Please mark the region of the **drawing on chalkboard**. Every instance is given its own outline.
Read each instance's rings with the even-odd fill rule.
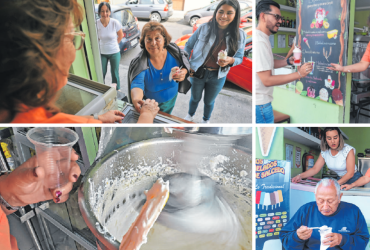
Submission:
[[[319,93],[319,98],[322,102],[323,101],[327,102],[328,100],[329,95],[327,90],[324,88],[322,88]]]
[[[323,54],[327,61],[329,62],[328,58],[329,58],[332,52],[332,47],[330,47],[330,49],[329,54],[327,50],[326,51],[324,46],[323,48]]]
[[[311,86],[307,88],[307,96],[313,98],[315,98],[315,89]]]
[[[306,45],[310,48],[308,41],[308,40],[305,36],[303,39],[304,43],[306,43]]]
[[[325,87],[327,88],[331,88],[329,89],[333,90],[335,86],[335,81],[331,79],[331,75],[328,75],[328,79],[325,79]]]
[[[314,18],[311,24],[311,28],[320,28],[325,27],[323,28],[328,29],[330,25],[329,24],[327,17],[329,11],[325,11],[325,9],[320,7],[320,8],[317,9],[315,13],[315,20]]]
[[[300,81],[299,80],[296,84],[296,88],[295,92],[300,95],[301,95],[301,94],[303,90],[303,83]]]
[[[298,0],[297,3],[297,47],[302,48],[302,63],[311,63],[312,69],[308,76],[299,80],[296,85],[295,92],[300,95],[343,106],[344,104],[346,92],[346,75],[329,69],[331,63],[335,63],[343,66],[347,64],[347,59],[348,35],[348,19],[349,0],[334,0],[307,1]]]
[[[327,32],[327,37],[330,39],[335,38],[333,39],[337,39],[338,30],[336,29],[332,30]]]

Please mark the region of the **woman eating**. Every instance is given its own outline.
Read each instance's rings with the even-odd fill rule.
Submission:
[[[215,100],[225,84],[226,77],[231,67],[241,64],[243,59],[244,50],[246,43],[246,35],[244,31],[239,28],[240,20],[240,6],[238,0],[222,0],[218,5],[212,17],[208,23],[201,25],[189,39],[185,46],[185,50],[189,55],[193,49],[192,56],[190,60],[191,70],[191,80],[192,86],[188,114],[184,119],[189,121],[193,121],[193,117],[204,92],[204,102],[203,123],[209,123],[214,106]]]
[[[111,12],[111,8],[108,2],[100,2],[98,9],[98,13],[101,18],[97,22],[97,30],[100,47],[103,72],[104,81],[107,71],[108,60],[109,62],[110,60],[112,78],[112,82],[117,84],[116,89],[118,90],[120,89],[119,68],[120,59],[121,59],[119,44],[123,37],[122,25],[119,21],[110,17]]]
[[[349,145],[344,143],[343,137],[339,128],[333,127],[329,127],[324,129],[323,134],[321,140],[321,153],[318,159],[312,168],[298,175],[291,180],[295,183],[302,179],[314,176],[316,174],[323,168],[325,163],[329,169],[334,171],[338,174],[337,180],[340,185],[346,184],[350,184],[358,180],[362,175],[358,170],[358,168],[355,163],[355,149]]]
[[[83,48],[84,32],[75,32],[75,27],[79,27],[83,19],[83,10],[76,0],[63,0],[57,1],[45,0],[37,0],[33,1],[9,1],[3,8],[3,13],[0,17],[2,35],[0,39],[2,44],[0,48],[0,74],[2,79],[0,84],[1,88],[0,95],[0,123],[108,123],[121,122],[124,116],[122,112],[115,110],[110,111],[98,116],[78,116],[61,113],[54,103],[57,98],[57,92],[67,84],[69,70],[75,58],[77,50]],[[151,123],[156,115],[155,110],[157,110],[155,101],[147,100],[140,113],[146,113],[145,117],[140,117],[138,122],[144,122]]]
[[[131,94],[131,100],[136,110],[139,111],[141,107],[140,101],[147,98],[154,99],[158,103],[160,111],[171,114],[177,98],[180,82],[188,82],[187,78],[190,67],[186,53],[179,48],[176,44],[170,43],[171,37],[163,25],[155,21],[151,21],[143,26],[140,41],[140,46],[142,49],[138,56],[131,61],[128,74],[129,83],[128,87]],[[171,74],[172,69],[175,73]]]

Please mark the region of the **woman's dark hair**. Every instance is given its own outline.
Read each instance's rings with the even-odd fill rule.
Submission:
[[[109,3],[107,2],[101,2],[98,7],[98,13],[100,17],[101,9],[103,6],[107,6],[108,9],[111,13],[111,8]]]
[[[279,9],[280,9],[280,5],[276,2],[271,0],[263,0],[259,2],[256,7],[256,14],[257,20],[258,22],[261,13],[267,13],[272,11],[271,9],[271,5],[277,7]]]
[[[338,151],[342,150],[344,147],[344,139],[340,130],[338,127],[327,127],[322,131],[321,142],[320,147],[321,151],[325,151],[331,148],[329,146],[327,143],[326,138],[326,133],[330,131],[337,131],[339,136],[339,144],[337,148]]]
[[[209,30],[206,36],[206,40],[207,42],[210,38],[211,34],[216,34],[216,38],[215,42],[219,42],[218,31],[218,24],[216,19],[216,15],[221,6],[226,4],[234,8],[235,12],[235,16],[233,21],[229,24],[226,31],[229,36],[229,47],[228,56],[234,56],[234,55],[238,49],[238,41],[240,37],[239,31],[240,19],[240,11],[241,13],[239,1],[235,0],[222,0],[218,5],[215,10],[213,16],[208,23],[209,27]]]
[[[71,16],[76,26],[81,25],[83,18],[83,10],[76,0],[18,0],[16,1],[8,1],[2,7],[2,13],[0,16],[0,45],[0,76],[1,80],[0,85],[0,110],[7,111],[10,116],[6,121],[11,121],[18,112],[25,111],[26,108],[45,107],[49,106],[58,89],[58,79],[56,79],[55,74],[59,69],[55,60],[55,56],[61,47]],[[50,77],[46,80],[47,73]],[[4,120],[4,116],[0,121]]]
[[[165,28],[162,24],[156,21],[150,21],[143,26],[141,35],[140,40],[140,47],[143,49],[145,49],[145,37],[148,31],[159,31],[162,36],[163,36],[165,40],[164,44],[164,48],[170,44],[172,38]]]

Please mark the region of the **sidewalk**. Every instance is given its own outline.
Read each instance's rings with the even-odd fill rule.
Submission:
[[[229,124],[234,123],[252,123],[252,96],[244,93],[239,93],[229,90],[223,89],[217,97],[211,119],[211,123],[215,124],[216,123],[220,124],[227,123]],[[191,94],[190,90],[186,95],[182,94],[178,94],[175,107],[171,115],[177,116],[183,119],[187,114]],[[128,67],[120,64],[119,71],[121,82],[121,87],[120,92],[127,94],[127,79]],[[194,122],[199,123],[202,121],[204,105],[203,97],[199,104],[197,111],[194,116]],[[106,79],[107,84],[111,82],[110,64],[108,64]]]
[[[179,11],[175,10],[174,9],[173,14],[167,21],[172,22],[176,22],[184,19],[184,14],[185,16],[186,11]]]

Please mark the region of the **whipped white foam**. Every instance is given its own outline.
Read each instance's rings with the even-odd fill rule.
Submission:
[[[147,244],[141,246],[141,250],[150,249],[169,249],[173,250],[192,249],[210,249],[219,250],[223,249],[238,250],[250,249],[252,247],[251,216],[252,211],[251,206],[251,191],[252,183],[250,179],[246,177],[247,172],[240,169],[251,169],[252,160],[248,159],[244,166],[230,167],[234,162],[224,155],[219,155],[212,158],[208,158],[200,164],[199,171],[203,174],[211,177],[218,185],[228,205],[234,214],[240,228],[239,232],[232,240],[226,239],[219,234],[211,234],[205,235],[201,234],[187,233],[168,228],[156,222],[148,234]],[[122,173],[120,177],[110,179],[106,178],[98,187],[94,187],[93,183],[89,180],[91,189],[89,203],[96,217],[100,224],[99,227],[108,234],[119,241],[129,230],[131,225],[139,215],[142,206],[145,199],[144,190],[148,190],[158,178],[166,175],[173,174],[178,172],[178,164],[168,159],[164,160],[160,157],[155,161],[147,162],[143,159],[137,166],[133,166],[129,169],[122,168]],[[237,154],[237,150],[233,150],[233,154]]]

